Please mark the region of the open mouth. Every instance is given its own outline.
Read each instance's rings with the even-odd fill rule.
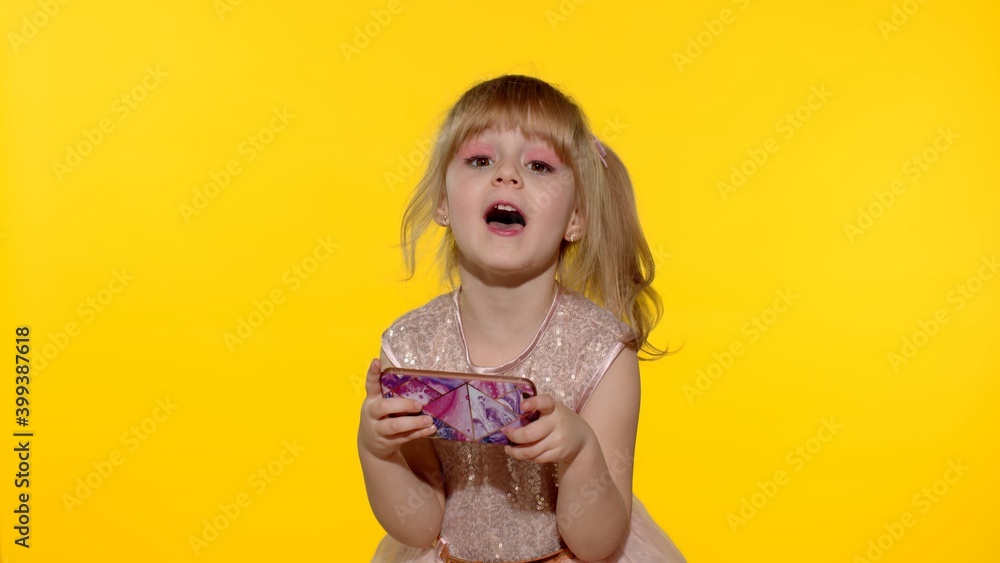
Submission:
[[[504,203],[497,203],[488,209],[484,217],[487,224],[492,228],[503,231],[515,231],[520,230],[526,226],[526,221],[524,217],[518,209],[512,205]]]

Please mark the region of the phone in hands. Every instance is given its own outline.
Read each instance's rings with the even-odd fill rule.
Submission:
[[[491,444],[509,444],[503,430],[521,427],[538,418],[538,412],[522,412],[521,401],[538,395],[534,383],[527,378],[398,368],[390,367],[381,371],[380,380],[383,397],[404,397],[418,401],[422,406],[421,414],[431,415],[438,430],[431,438]]]

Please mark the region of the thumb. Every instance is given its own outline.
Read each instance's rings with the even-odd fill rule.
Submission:
[[[366,397],[377,398],[381,396],[381,385],[380,381],[381,363],[379,359],[373,359],[368,370],[366,380]]]

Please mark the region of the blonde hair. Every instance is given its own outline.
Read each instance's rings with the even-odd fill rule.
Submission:
[[[574,243],[562,242],[556,279],[568,289],[581,293],[613,313],[636,332],[636,348],[654,359],[667,353],[648,343],[648,335],[662,315],[662,303],[651,285],[655,272],[654,260],[640,226],[631,181],[624,165],[611,149],[604,147],[603,163],[598,143],[580,107],[566,95],[544,81],[528,76],[506,75],[479,83],[464,93],[444,120],[431,153],[427,169],[414,191],[404,214],[401,229],[401,242],[409,278],[415,273],[417,242],[430,225],[436,210],[445,197],[445,177],[448,166],[458,148],[468,139],[490,129],[519,130],[528,138],[541,138],[549,143],[563,162],[572,168],[577,198],[584,220],[583,238]],[[442,275],[453,284],[457,270],[457,248],[451,229],[446,229],[438,253],[444,264]]]

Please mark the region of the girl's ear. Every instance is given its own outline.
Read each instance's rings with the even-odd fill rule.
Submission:
[[[566,241],[574,242],[581,239],[585,231],[585,218],[579,204],[576,204],[572,213],[564,237]]]
[[[449,223],[448,213],[447,200],[443,198],[435,211],[434,219],[437,224],[441,226],[447,226]]]

